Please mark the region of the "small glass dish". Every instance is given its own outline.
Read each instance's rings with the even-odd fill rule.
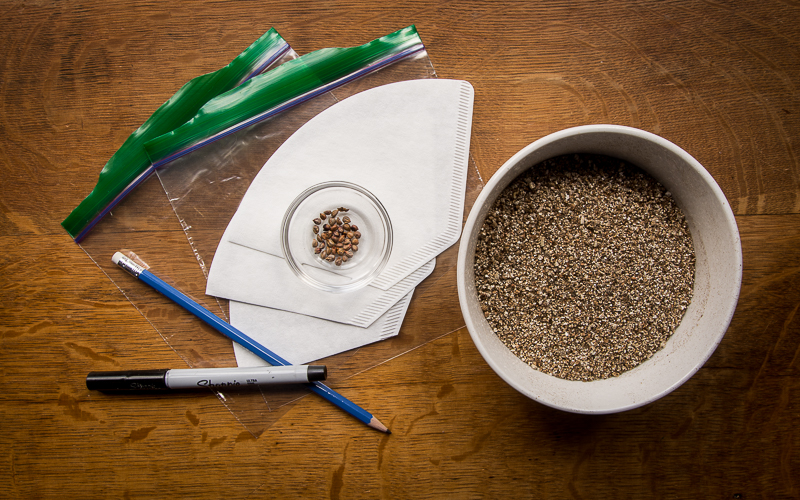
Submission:
[[[305,283],[320,290],[336,293],[353,291],[363,287],[380,274],[389,259],[392,250],[393,236],[391,221],[384,207],[374,195],[362,187],[352,183],[341,181],[331,181],[312,186],[296,197],[285,213],[281,228],[281,246],[287,262],[295,274]],[[358,249],[348,260],[337,265],[322,258],[315,252],[314,239],[323,231],[322,224],[318,225],[320,233],[313,233],[316,220],[325,210],[348,209],[337,214],[338,219],[348,216],[352,224],[356,224],[361,236],[358,242]]]

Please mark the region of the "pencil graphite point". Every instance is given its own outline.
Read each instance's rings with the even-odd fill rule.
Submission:
[[[387,434],[391,434],[391,431],[383,424],[376,418],[373,416],[369,423],[367,425],[378,430]]]

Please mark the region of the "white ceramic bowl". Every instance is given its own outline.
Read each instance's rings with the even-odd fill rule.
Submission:
[[[523,394],[540,403],[569,412],[598,414],[618,412],[642,406],[668,394],[689,379],[709,358],[725,334],[735,309],[741,285],[742,261],[740,240],[734,216],[724,195],[710,174],[690,155],[674,144],[654,134],[633,128],[610,125],[586,125],[559,131],[534,142],[509,159],[492,177],[478,197],[466,222],[458,255],[457,282],[460,304],[470,335],[485,360],[503,380]],[[567,381],[535,370],[519,359],[497,338],[482,313],[474,283],[474,261],[477,238],[487,213],[501,192],[522,172],[546,159],[569,153],[603,154],[628,161],[646,171],[668,189],[685,216],[693,239],[696,258],[696,267],[693,299],[681,323],[663,349],[637,367],[613,378],[589,382]]]

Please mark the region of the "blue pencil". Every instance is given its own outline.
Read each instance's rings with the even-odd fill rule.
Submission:
[[[116,252],[112,259],[114,263],[132,275],[150,286],[190,312],[216,330],[249,350],[273,366],[281,366],[292,365],[288,361],[282,358],[220,318],[199,304],[120,252]],[[305,384],[309,389],[374,429],[390,434],[390,430],[371,414],[335,391],[320,382]]]

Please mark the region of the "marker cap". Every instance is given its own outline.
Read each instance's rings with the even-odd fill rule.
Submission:
[[[106,372],[90,372],[87,376],[86,381],[86,385],[89,390],[95,390],[103,392],[142,391],[160,391],[168,389],[165,378],[168,369],[154,369],[152,370],[138,370]]]
[[[323,365],[308,365],[307,376],[309,382],[318,381],[327,379],[327,366]]]

